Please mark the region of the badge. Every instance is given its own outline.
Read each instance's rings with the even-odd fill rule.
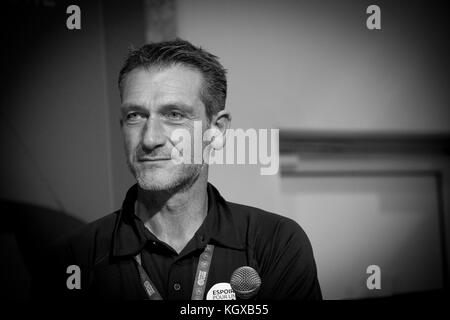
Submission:
[[[232,286],[228,283],[222,282],[223,283],[218,283],[212,286],[210,290],[208,291],[207,295],[206,300],[236,300],[235,294],[231,287]]]

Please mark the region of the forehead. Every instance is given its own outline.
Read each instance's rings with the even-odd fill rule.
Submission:
[[[149,107],[156,104],[179,102],[186,104],[193,105],[200,103],[200,93],[203,83],[203,76],[199,71],[180,65],[174,65],[168,67],[145,69],[147,68],[137,68],[133,70],[125,77],[124,81],[122,97],[122,104],[136,104]]]

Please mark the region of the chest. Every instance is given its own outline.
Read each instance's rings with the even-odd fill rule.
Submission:
[[[161,254],[157,252],[145,251],[142,254],[142,264],[150,279],[163,298],[169,300],[190,300],[191,298],[197,271],[200,253],[189,255],[179,259],[175,259]],[[91,273],[92,279],[89,289],[89,295],[99,298],[112,299],[146,299],[147,296],[142,283],[137,266],[132,258],[114,262],[106,266],[94,269]],[[247,260],[246,252],[242,250],[235,250],[216,246],[214,250],[205,285],[205,299],[208,292],[214,284],[225,282],[229,284],[232,273],[238,268],[250,264]]]

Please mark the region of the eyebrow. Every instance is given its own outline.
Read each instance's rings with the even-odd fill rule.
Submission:
[[[168,102],[167,104],[163,104],[159,109],[163,110],[174,109],[178,109],[191,113],[195,110],[194,109],[193,107],[187,104],[179,102]],[[148,109],[140,105],[130,103],[130,104],[126,103],[121,105],[120,109],[122,113],[124,113],[130,111],[148,112]]]
[[[178,109],[186,112],[191,113],[195,110],[194,109],[193,107],[189,105],[184,103],[180,103],[176,102],[177,103],[168,103],[161,106],[160,109],[163,110]]]

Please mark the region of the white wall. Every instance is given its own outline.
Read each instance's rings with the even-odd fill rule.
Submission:
[[[354,299],[364,297],[375,297],[437,289],[442,287],[443,276],[440,231],[439,211],[436,194],[436,184],[433,176],[380,176],[304,177],[299,178],[291,177],[283,178],[282,188],[283,208],[289,216],[301,224],[314,246],[319,277],[323,293],[324,299]],[[381,290],[367,290],[366,281],[369,275],[366,271],[369,265],[378,265],[381,271]]]
[[[447,65],[444,53],[439,50],[439,25],[420,17],[429,13],[426,7],[407,3],[382,3],[382,31],[368,31],[365,26],[367,3],[352,1],[290,1],[187,0],[178,2],[178,35],[217,54],[229,72],[229,93],[227,107],[233,114],[233,128],[287,128],[304,130],[432,132],[449,132],[450,116]],[[277,211],[280,206],[280,187],[278,177],[260,176],[257,166],[215,166],[211,173],[211,179],[227,198]]]

